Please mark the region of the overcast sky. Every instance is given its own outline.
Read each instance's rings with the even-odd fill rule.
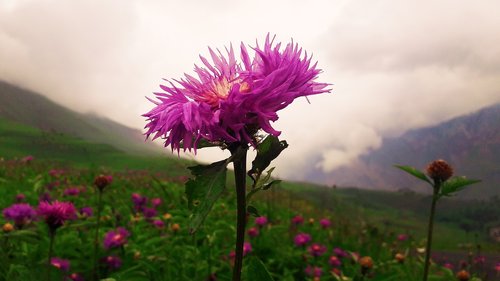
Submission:
[[[267,33],[276,34],[278,41],[288,42],[292,38],[314,56],[323,72],[317,81],[332,83],[333,93],[311,97],[311,105],[304,99],[297,100],[288,108],[280,112],[280,119],[275,125],[290,145],[277,162],[279,176],[300,179],[312,168],[328,172],[379,146],[384,136],[396,136],[409,129],[431,125],[500,101],[500,1],[408,1],[404,0],[382,1],[305,1],[301,0],[277,1],[203,1],[47,0],[0,0],[0,78],[41,93],[55,101],[78,111],[97,113],[132,127],[142,128],[146,121],[140,116],[153,106],[144,98],[159,90],[163,78],[178,78],[184,73],[192,73],[194,63],[199,63],[198,54],[207,55],[207,46],[223,48],[231,43],[237,47],[241,41],[253,45],[256,39],[262,41]],[[199,151],[198,160],[220,160],[223,156],[219,150]]]

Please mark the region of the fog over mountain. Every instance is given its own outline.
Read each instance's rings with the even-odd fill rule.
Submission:
[[[276,127],[291,145],[276,162],[276,175],[302,181],[317,170],[328,173],[358,160],[360,156],[381,146],[384,138],[400,136],[407,130],[430,126],[499,102],[500,52],[500,20],[497,12],[500,8],[500,2],[489,0],[479,2],[447,0],[437,1],[386,0],[374,1],[268,1],[260,0],[249,2],[220,0],[202,2],[198,1],[38,0],[0,1],[0,79],[40,93],[57,102],[79,112],[92,112],[138,129],[146,124],[141,115],[153,106],[144,98],[159,90],[163,78],[179,78],[184,72],[192,74],[193,64],[199,62],[198,54],[207,55],[207,46],[223,48],[231,43],[237,47],[241,41],[255,46],[255,39],[262,41],[267,33],[276,34],[276,41],[288,42],[291,38],[314,56],[323,72],[317,80],[332,83],[333,94],[310,97],[311,104],[302,98],[281,112]],[[225,156],[218,150],[200,150],[196,158],[205,161],[218,160]]]

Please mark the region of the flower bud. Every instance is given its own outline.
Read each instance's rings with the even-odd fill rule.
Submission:
[[[5,223],[2,228],[3,232],[7,233],[12,231],[14,230],[14,226],[13,225],[9,223]]]
[[[440,160],[436,160],[429,164],[426,170],[428,176],[436,182],[443,182],[449,179],[453,174],[453,169],[446,161],[439,159]]]
[[[405,255],[400,253],[397,253],[395,256],[395,260],[400,263],[403,263],[405,260]]]
[[[367,256],[366,256],[359,259],[359,263],[361,267],[361,271],[363,275],[366,275],[373,267],[373,261],[371,257]]]
[[[459,281],[466,281],[470,280],[470,275],[466,270],[462,270],[458,272],[456,276]]]
[[[94,185],[101,191],[112,182],[112,176],[108,175],[109,176],[102,175],[100,175],[96,177],[94,181]]]

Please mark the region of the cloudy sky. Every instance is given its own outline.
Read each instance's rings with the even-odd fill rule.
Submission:
[[[279,176],[300,179],[312,168],[328,172],[379,146],[384,136],[396,136],[409,129],[431,125],[500,101],[500,1],[438,1],[383,0],[379,1],[305,1],[301,0],[275,1],[240,1],[218,0],[212,1],[66,0],[0,0],[0,79],[37,91],[60,103],[78,111],[97,113],[132,127],[142,128],[146,121],[140,116],[153,106],[144,98],[157,90],[163,78],[176,78],[192,72],[194,63],[199,63],[198,54],[207,55],[207,46],[222,48],[232,42],[236,47],[242,41],[254,46],[255,39],[262,41],[267,33],[276,34],[276,40],[287,42],[292,38],[315,57],[323,71],[318,81],[332,83],[333,93],[310,98],[311,104],[302,98],[281,112],[275,127],[283,131],[282,137],[291,144],[277,162]],[[206,160],[217,160],[223,157],[218,150],[201,151],[196,158]]]

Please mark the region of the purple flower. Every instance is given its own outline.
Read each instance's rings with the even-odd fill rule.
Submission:
[[[76,212],[75,208],[72,203],[68,202],[63,202],[55,201],[51,203],[47,202],[40,202],[38,208],[38,214],[43,217],[48,226],[52,229],[56,229],[64,224],[65,220],[71,220],[76,218]]]
[[[263,216],[259,216],[261,217],[256,217],[255,220],[255,224],[259,226],[260,227],[261,227],[265,226],[268,222],[268,221],[267,217]]]
[[[349,254],[344,250],[340,248],[337,247],[333,249],[333,253],[339,258],[344,258],[349,256]]]
[[[497,262],[494,268],[498,275],[499,272],[500,274],[500,262]]]
[[[31,163],[34,159],[34,157],[30,155],[23,157],[21,160],[22,163],[26,163],[27,164]]]
[[[252,252],[252,247],[250,243],[248,242],[244,242],[243,249],[243,256],[245,256],[251,252]]]
[[[406,241],[408,239],[408,235],[406,234],[400,234],[397,236],[397,240],[400,241]]]
[[[329,228],[331,225],[331,223],[329,219],[325,218],[324,218],[320,220],[320,225],[321,225],[323,229]]]
[[[85,207],[80,208],[79,212],[82,216],[87,217],[91,217],[93,214],[93,209],[90,207],[87,206]]]
[[[70,274],[67,278],[70,280],[75,281],[84,281],[85,279],[80,274],[76,273],[74,273]]]
[[[14,223],[19,229],[28,224],[36,218],[36,212],[34,208],[28,204],[24,203],[20,203],[18,204],[14,204],[7,208],[3,209],[3,215],[6,219],[14,221]]]
[[[300,225],[304,223],[304,218],[300,215],[295,215],[297,216],[293,217],[291,221],[293,225],[298,226],[296,225]]]
[[[51,265],[57,268],[62,271],[67,272],[68,272],[70,267],[70,263],[69,260],[62,259],[57,257],[53,257],[50,261]]]
[[[102,192],[103,189],[107,186],[111,184],[113,180],[113,177],[110,175],[103,175],[101,174],[94,179],[94,185]]]
[[[165,227],[165,223],[161,220],[154,220],[152,223],[155,227],[159,229],[163,229]]]
[[[146,220],[150,220],[152,218],[157,216],[157,212],[156,209],[145,207],[143,209],[143,214],[146,219]]]
[[[107,256],[103,258],[100,261],[106,264],[110,269],[116,269],[120,268],[122,264],[122,260],[119,257],[115,256]]]
[[[152,198],[151,201],[152,206],[155,208],[156,208],[161,205],[162,201],[160,198]]]
[[[454,267],[453,264],[449,263],[451,262],[447,262],[443,265],[446,269],[447,268],[451,270],[453,270]]]
[[[270,125],[278,119],[277,112],[290,104],[295,98],[328,92],[328,84],[313,82],[322,70],[316,69],[316,64],[311,65],[311,60],[296,44],[290,43],[282,50],[280,43],[274,45],[268,34],[263,47],[255,46],[255,58],[250,58],[245,45],[241,44],[240,50],[242,63],[237,63],[232,46],[227,51],[227,56],[209,49],[213,64],[201,56],[204,67],[195,66],[196,78],[186,74],[184,78],[175,81],[178,85],[168,81],[169,85],[159,85],[164,93],[155,93],[157,100],[149,99],[155,104],[154,108],[143,116],[147,118],[146,135],[155,139],[162,136],[165,140],[165,146],[171,145],[172,150],[196,150],[199,141],[203,139],[210,142],[223,143],[245,142],[255,145],[254,136],[259,129],[275,136],[281,134]]]
[[[15,199],[16,203],[21,203],[25,201],[26,196],[24,194],[20,193],[18,194],[17,194]]]
[[[77,187],[70,187],[72,188],[68,188],[64,190],[63,195],[66,196],[78,196],[80,192],[80,189]]]
[[[114,231],[110,231],[105,234],[104,241],[103,240],[104,248],[107,250],[114,248],[120,247],[127,243],[127,239],[130,235],[130,233],[125,229],[121,227],[119,227]]]
[[[39,201],[42,202],[50,202],[52,201],[52,197],[51,197],[50,193],[47,192],[43,193],[41,196],[40,194]]]
[[[326,248],[324,245],[320,245],[320,244],[315,243],[308,247],[309,254],[310,253],[313,257],[317,257],[320,256],[325,253],[327,249]]]
[[[144,197],[137,193],[133,193],[131,197],[134,205],[134,209],[137,211],[142,211],[142,210],[146,204],[148,199],[146,198],[148,197]]]
[[[259,235],[259,229],[255,227],[250,227],[252,228],[249,228],[247,232],[249,237],[253,238]]]
[[[329,260],[329,264],[333,267],[340,267],[342,263],[340,259],[336,256],[330,256]]]
[[[294,242],[296,246],[302,247],[306,245],[311,241],[311,236],[308,234],[304,233],[300,233],[296,235],[294,239]]]
[[[308,265],[305,270],[306,275],[313,277],[321,277],[322,273],[322,268],[318,267],[312,267]]]

